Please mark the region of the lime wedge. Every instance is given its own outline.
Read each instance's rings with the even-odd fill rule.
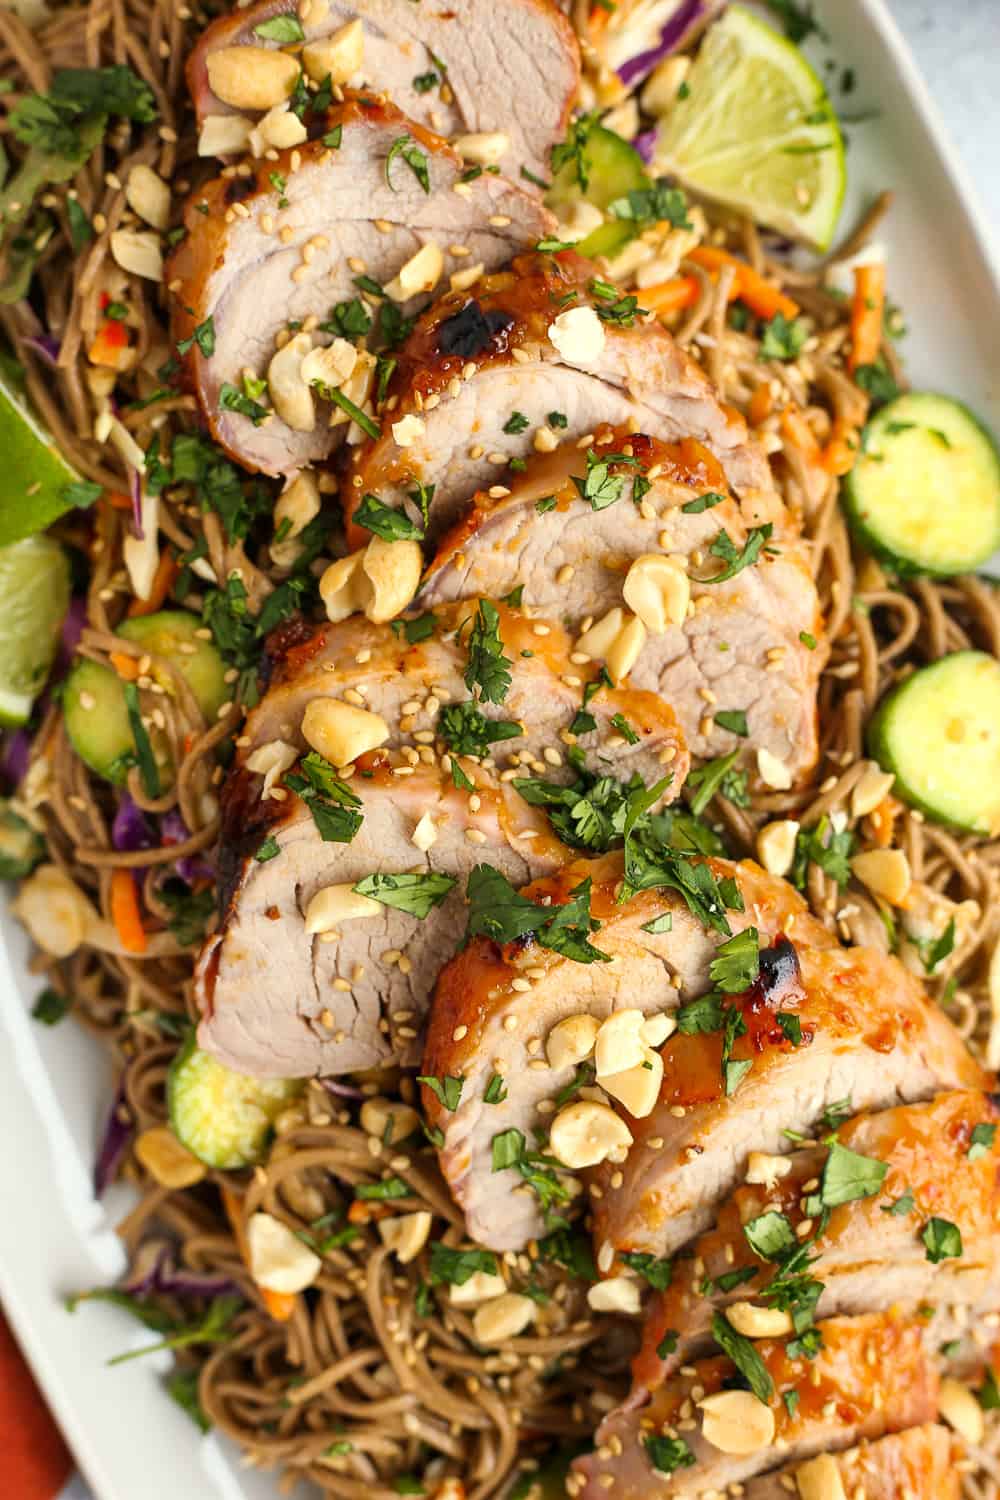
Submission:
[[[55,540],[37,535],[0,549],[0,727],[17,727],[27,722],[34,701],[46,681],[59,642],[60,628],[70,600],[70,571],[67,556]]]
[[[710,29],[688,75],[686,92],[674,102],[658,128],[654,165],[697,193],[752,216],[758,222],[824,251],[832,240],[842,203],[846,179],[844,146],[837,119],[820,79],[796,47],[745,9],[736,5]]]
[[[51,435],[28,405],[26,400],[4,371],[0,371],[0,519],[0,547],[43,530],[57,517],[69,509],[96,496],[67,493],[69,486],[79,483],[79,476],[60,454]]]

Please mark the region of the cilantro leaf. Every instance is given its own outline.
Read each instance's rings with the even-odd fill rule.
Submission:
[[[390,541],[405,539],[423,540],[425,530],[416,524],[402,509],[388,506],[373,494],[365,493],[353,516],[354,522],[384,539]]]
[[[385,181],[394,192],[399,190],[393,187],[391,169],[394,162],[398,158],[405,162],[413,173],[425,194],[430,194],[430,186],[428,160],[426,153],[418,147],[411,136],[404,135],[394,140],[386,158],[385,167]]]
[[[484,701],[496,704],[503,703],[511,684],[511,660],[505,656],[499,625],[499,612],[492,602],[484,599],[480,601],[474,623],[468,641],[468,663],[464,676],[465,683],[470,692],[477,686]]]
[[[921,1239],[925,1246],[927,1260],[933,1263],[938,1263],[947,1258],[960,1258],[963,1253],[963,1244],[960,1229],[954,1223],[936,1216],[930,1218],[921,1233]]]
[[[888,1171],[888,1163],[853,1152],[836,1141],[831,1144],[822,1175],[819,1195],[822,1206],[829,1208],[874,1195],[879,1191]]]
[[[454,878],[439,873],[417,874],[388,874],[377,872],[359,881],[351,888],[357,893],[423,920],[433,908],[441,904],[457,882]]]
[[[417,1082],[422,1083],[428,1087],[444,1108],[451,1112],[456,1110],[460,1101],[464,1085],[464,1077],[447,1075],[439,1078],[432,1075],[417,1075]]]
[[[746,568],[755,564],[767,540],[772,536],[773,524],[769,522],[761,526],[751,528],[747,534],[747,539],[742,549],[737,549],[726,529],[722,528],[709,548],[710,554],[723,560],[725,565],[720,572],[701,581],[705,584],[717,584],[731,579]]]
[[[759,1354],[750,1339],[738,1333],[721,1314],[717,1313],[712,1318],[712,1337],[736,1367],[757,1399],[766,1405],[774,1392],[773,1381]]]

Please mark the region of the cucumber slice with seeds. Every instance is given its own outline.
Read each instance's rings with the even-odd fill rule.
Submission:
[[[991,436],[966,407],[951,398],[931,393],[908,393],[885,405],[866,427],[862,452],[844,487],[844,503],[852,528],[861,541],[899,572],[952,576],[977,569],[1000,545],[1000,455]]]
[[[567,163],[556,176],[546,198],[546,203],[559,218],[566,218],[577,200],[584,198],[605,213],[611,203],[632,191],[650,188],[651,182],[639,154],[622,136],[601,126],[594,126],[588,133],[583,151],[588,179],[586,192],[580,187],[574,162]],[[612,219],[594,230],[574,248],[589,259],[600,256],[614,257],[636,234],[635,225],[623,220]]]
[[[895,790],[903,799],[938,821],[985,836],[1000,831],[1000,661],[987,653],[971,650],[954,653],[914,673],[887,696],[874,716],[868,731],[869,750],[882,767],[896,775]]]
[[[263,1157],[277,1117],[299,1096],[305,1086],[302,1080],[258,1079],[236,1073],[199,1048],[193,1034],[170,1066],[167,1087],[168,1110],[172,1129],[182,1144],[207,1166],[230,1171],[253,1164]]]
[[[66,729],[75,751],[93,771],[118,785],[124,784],[134,744],[122,682],[113,670],[90,660],[82,660],[70,672],[63,697]],[[174,663],[188,683],[207,722],[212,722],[229,693],[225,679],[226,665],[213,643],[197,637],[202,625],[200,618],[185,611],[163,611],[122,621],[117,631],[121,636]],[[154,752],[164,752],[155,730],[151,732]],[[165,779],[170,780],[170,766],[164,766]],[[169,692],[172,686],[168,678],[163,684]]]

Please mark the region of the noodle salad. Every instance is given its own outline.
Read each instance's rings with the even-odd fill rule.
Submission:
[[[204,1431],[217,1427],[289,1494],[303,1481],[328,1497],[544,1500],[594,1482],[574,1461],[639,1383],[640,1316],[691,1260],[617,1248],[586,1231],[632,1158],[569,1145],[569,1107],[632,1139],[654,1106],[602,1062],[600,1017],[560,1036],[573,1081],[538,1109],[536,1148],[514,1127],[492,1137],[492,1173],[513,1170],[543,1228],[516,1243],[479,1235],[449,1134],[472,1068],[446,1061],[470,1030],[461,1007],[522,942],[535,950],[521,992],[566,963],[595,987],[616,916],[600,905],[601,860],[624,859],[626,894],[672,891],[672,923],[728,934],[729,979],[712,963],[714,1021],[684,1004],[680,1041],[720,1044],[726,1105],[736,1106],[751,1066],[731,997],[763,984],[782,946],[864,953],[956,1029],[979,1071],[1000,1066],[1000,600],[982,567],[1000,543],[1000,463],[992,438],[958,401],[909,388],[879,226],[892,204],[886,191],[856,227],[838,230],[845,161],[837,111],[797,46],[818,23],[785,0],[762,17],[723,2],[522,4],[556,39],[535,108],[511,54],[503,109],[550,125],[494,118],[488,97],[464,131],[462,56],[413,41],[427,65],[396,87],[391,41],[364,32],[365,9],[266,3],[225,15],[169,0],[92,0],[25,19],[0,9],[0,425],[9,477],[0,487],[3,770],[0,867],[36,948],[39,1025],[81,1024],[105,1045],[117,1072],[94,1184],[131,1183],[136,1202],[119,1226],[131,1269],[120,1287],[83,1289],[73,1303],[84,1333],[88,1298],[111,1299],[176,1355],[166,1388]],[[309,1063],[287,1077],[217,1030],[228,986],[294,1007],[299,969],[238,968],[235,925],[259,885],[266,948],[284,941],[277,903],[293,806],[331,871],[375,824],[380,787],[392,818],[438,776],[472,814],[476,871],[440,864],[454,810],[416,818],[408,860],[327,880],[294,917],[326,964],[353,921],[397,923],[308,1015]],[[577,506],[590,527],[625,512],[652,531],[613,565],[622,603],[572,611],[583,555],[553,574],[566,607],[533,604],[526,563],[470,615],[449,582],[504,524],[569,528]],[[708,618],[712,586],[757,588],[785,556],[787,579],[757,684],[736,704],[714,666],[690,713],[638,671],[655,638]],[[986,1500],[1000,1482],[995,1310],[979,1310],[976,1356],[943,1379],[940,1410],[965,1445],[948,1460],[969,1500]],[[477,362],[509,382],[492,437],[458,449],[422,478],[406,466],[442,438],[432,418],[477,383]],[[705,1460],[692,1438],[699,1399],[645,1438],[652,1488],[603,1483],[609,1494],[668,1494]],[[410,989],[341,1066],[351,1027],[338,1007],[375,961]],[[649,349],[663,362],[642,398],[632,364],[597,419],[560,379]],[[426,679],[400,711],[395,743],[370,686],[398,650],[427,651]],[[406,225],[439,203],[468,219],[377,276],[392,234],[379,193]],[[718,895],[727,875],[776,882],[788,926],[728,926],[743,897]],[[306,708],[302,740],[283,722],[307,672],[332,674],[356,721]],[[536,819],[509,866],[483,846],[512,786]],[[545,748],[499,769],[529,716],[573,700]],[[299,181],[330,220],[301,244],[278,226]],[[529,416],[526,375],[544,306],[551,409]],[[726,1391],[762,1405],[752,1336],[724,1343],[737,1372]],[[761,714],[786,685],[804,715],[781,754]],[[634,1066],[668,1078],[673,1021],[642,1033]],[[837,1150],[824,1133],[867,1106],[850,1098],[780,1146]],[[660,736],[657,785],[631,768],[640,705]],[[274,281],[238,281],[263,253],[251,236],[294,255]],[[529,896],[569,859],[594,869],[567,895]],[[962,1075],[869,1102],[873,1112],[969,1085]],[[343,301],[309,287],[311,265],[350,266]],[[484,1106],[501,1106],[516,1082],[489,1064]],[[785,1047],[813,1040],[791,1007],[778,1012]],[[599,774],[576,744],[611,731]],[[452,652],[469,693],[445,711]],[[431,957],[392,936],[417,918]],[[994,1127],[983,1117],[969,1159],[992,1151]],[[353,178],[361,201],[333,221]],[[669,384],[686,416],[656,404]],[[436,985],[427,1052],[420,1027]],[[669,469],[671,512],[655,509]],[[479,4],[452,24],[474,32]]]

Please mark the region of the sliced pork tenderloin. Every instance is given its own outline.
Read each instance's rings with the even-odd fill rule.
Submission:
[[[675,1261],[670,1287],[653,1297],[646,1313],[642,1347],[632,1367],[636,1384],[652,1389],[711,1343],[712,1316],[736,1303],[770,1307],[767,1291],[798,1239],[803,1203],[822,1190],[825,1171],[835,1176],[847,1161],[844,1150],[884,1164],[887,1170],[876,1193],[832,1206],[810,1237],[808,1275],[823,1286],[816,1305],[816,1316],[862,1313],[890,1305],[913,1316],[918,1308],[968,1309],[984,1306],[1000,1256],[1000,1140],[994,1134],[1000,1113],[995,1098],[976,1092],[949,1092],[927,1102],[854,1117],[837,1127],[833,1163],[828,1145],[809,1146],[784,1157],[751,1157],[748,1182],[738,1187],[719,1212],[715,1225]],[[959,1226],[962,1255],[930,1261],[920,1232],[933,1216]],[[663,1357],[657,1352],[670,1333],[676,1334],[676,1346]],[[932,1329],[929,1346],[936,1349],[946,1338]],[[772,1251],[770,1256],[756,1253],[753,1244]]]
[[[185,356],[188,376],[216,440],[247,469],[282,476],[325,458],[347,435],[350,423],[344,410],[313,394],[295,363],[275,366],[265,398],[243,399],[245,377],[266,381],[280,342],[301,324],[287,358],[332,344],[339,325],[330,321],[333,307],[359,298],[358,274],[391,290],[386,301],[398,318],[408,318],[426,303],[426,293],[457,271],[475,264],[495,268],[544,233],[550,218],[535,196],[489,172],[463,185],[463,159],[439,137],[421,129],[387,101],[354,96],[328,110],[322,136],[226,172],[193,192],[185,210],[186,235],[172,256],[165,277],[172,291],[173,330],[177,341],[192,341]],[[360,408],[369,403],[362,371],[369,367],[363,358],[345,377],[344,391]],[[430,259],[425,281],[409,295],[404,267],[422,249]],[[418,170],[392,150],[400,140],[411,140]],[[327,386],[343,385],[339,371],[316,369]],[[368,296],[361,317],[381,317],[376,308],[381,299]]]
[[[499,639],[508,652],[511,681],[503,704],[474,704],[463,681],[473,606],[440,611],[437,631],[409,643],[405,630],[355,617],[321,629],[276,655],[271,688],[248,721],[222,800],[223,921],[200,957],[197,986],[203,1044],[238,1070],[264,1077],[347,1071],[390,1059],[417,1062],[423,1018],[435,977],[463,933],[465,878],[476,863],[486,858],[516,884],[555,869],[572,854],[554,837],[546,813],[525,801],[495,759],[517,756],[520,769],[541,771],[549,781],[569,774],[558,734],[580,703],[580,688],[567,685],[568,647],[559,630],[498,607]],[[594,728],[576,742],[609,777],[663,784],[658,800],[677,795],[687,759],[671,710],[652,695],[622,690],[592,703]],[[349,887],[373,874],[424,872],[455,882],[423,919],[388,906],[368,906],[341,922],[310,911],[312,900],[330,887]],[[368,738],[364,752],[335,754],[343,710]],[[307,747],[325,749],[332,733],[330,756],[346,780],[332,782],[335,766],[301,757]],[[479,737],[498,720],[519,734],[486,747]],[[620,715],[636,740],[631,744],[619,731]],[[453,739],[448,716],[454,706],[459,715]]]
[[[522,604],[560,618],[572,630],[635,604],[648,632],[629,674],[631,684],[661,693],[676,708],[692,753],[701,758],[764,749],[795,779],[812,769],[817,756],[816,691],[826,649],[809,557],[798,527],[773,490],[756,491],[742,500],[732,497],[717,459],[692,439],[670,444],[617,429],[600,429],[591,453],[623,456],[600,485],[588,479],[588,455],[572,442],[532,459],[500,499],[484,493],[441,542],[421,589],[420,602],[429,605],[480,594],[498,598],[522,584]],[[724,532],[739,554],[765,525],[773,528],[765,551],[729,581],[711,582],[723,564],[710,552]],[[725,727],[725,711],[746,713],[746,736]],[[634,593],[643,576],[662,586],[649,601]],[[662,580],[673,587],[669,610],[663,608]],[[553,508],[538,509],[544,496],[556,499]]]
[[[747,1389],[743,1372],[724,1354],[687,1365],[643,1406],[631,1405],[612,1414],[597,1431],[597,1452],[574,1461],[573,1500],[603,1500],[610,1491],[617,1500],[689,1500],[709,1494],[721,1495],[768,1471],[934,1420],[937,1416],[938,1380],[934,1359],[925,1346],[920,1325],[891,1313],[828,1320],[819,1326],[823,1345],[812,1359],[781,1340],[763,1339],[744,1346],[754,1356],[756,1395]]]
[[[550,174],[549,148],[564,135],[580,72],[579,48],[571,25],[550,0],[508,0],[501,8],[484,0],[465,0],[461,8],[415,5],[409,0],[366,0],[362,6],[347,0],[304,0],[263,0],[218,19],[206,29],[189,59],[186,73],[200,124],[209,116],[254,108],[232,48],[287,48],[287,39],[267,32],[281,16],[300,23],[306,71],[320,81],[330,72],[335,84],[349,81],[387,94],[416,121],[444,136],[503,135],[507,140],[492,143],[504,170],[515,179],[523,168],[546,179]],[[324,51],[324,45],[358,19],[364,31],[360,51],[347,60],[357,65],[345,74],[342,56]],[[224,78],[236,63],[236,88]]]
[[[494,1138],[515,1129],[529,1142],[552,1125],[560,1092],[573,1085],[579,1062],[589,1066],[596,1024],[621,1011],[659,1018],[709,986],[709,965],[725,935],[703,925],[674,889],[646,890],[618,904],[624,865],[621,853],[597,860],[579,860],[521,893],[536,903],[560,906],[582,882],[590,880],[592,918],[602,923],[591,942],[613,961],[582,963],[525,938],[501,945],[486,936],[475,937],[442,971],[435,991],[422,1067],[423,1075],[464,1078],[460,1105],[453,1112],[425,1088],[427,1117],[445,1133],[439,1161],[475,1240],[498,1250],[519,1249],[544,1228],[540,1199],[521,1180],[518,1168],[494,1171]],[[833,941],[789,885],[766,875],[754,864],[711,860],[709,864],[715,881],[735,880],[744,910],[729,909],[725,915],[732,933],[753,924],[766,940],[789,930],[819,945]],[[572,1030],[592,1033],[575,1051],[555,1029],[569,1020]],[[499,1086],[489,1087],[495,1073],[501,1076],[506,1096],[493,1102]],[[581,1098],[602,1099],[587,1088]]]
[[[959,1500],[961,1489],[961,1471],[958,1466],[963,1446],[947,1428],[931,1423],[905,1429],[872,1442],[866,1442],[842,1452],[818,1456],[804,1465],[783,1469],[752,1479],[742,1492],[744,1500],[788,1500],[789,1495],[843,1494],[857,1500],[933,1500]],[[837,1490],[834,1475],[841,1486]]]
[[[459,748],[474,743],[475,731],[458,724],[458,732],[451,730],[450,713],[473,698],[464,680],[480,602],[467,601],[419,616],[417,621],[376,624],[357,614],[337,623],[321,626],[282,655],[273,669],[269,690],[248,717],[239,745],[242,764],[263,746],[278,741],[301,751],[308,744],[301,727],[307,706],[317,698],[335,697],[379,715],[391,729],[391,740],[427,762],[450,748],[505,769],[557,780],[566,775],[567,743],[577,746],[597,772],[625,782],[636,774],[649,786],[671,776],[661,801],[673,802],[685,780],[689,759],[672,707],[653,693],[629,689],[603,689],[589,700],[588,709],[596,727],[569,736],[586,684],[597,670],[571,663],[572,641],[559,624],[525,615],[501,603],[494,606],[499,637],[511,681],[501,703],[478,699],[476,709],[494,727],[498,722],[521,731],[498,740],[483,753]]]
[[[229,840],[223,859],[229,894],[221,925],[200,954],[196,978],[200,1045],[237,1071],[261,1078],[333,1075],[396,1061],[412,1064],[418,1060],[423,1016],[442,959],[454,950],[464,928],[464,878],[485,852],[515,880],[558,867],[564,851],[513,793],[484,776],[477,777],[477,808],[438,766],[409,767],[398,757],[377,753],[378,763],[364,767],[353,781],[364,821],[349,843],[323,842],[310,807],[296,798],[243,809],[246,832]],[[329,930],[311,931],[307,916],[313,898],[332,887],[350,887],[372,875],[391,871],[446,876],[456,883],[424,919],[383,905],[330,920]],[[424,852],[414,841],[415,829],[427,818],[434,827],[434,844]]]
[[[666,439],[695,438],[711,451],[738,492],[774,489],[768,465],[739,414],[720,405],[705,375],[656,320],[633,314],[620,321],[601,321],[614,304],[594,293],[595,267],[573,252],[518,257],[511,269],[483,277],[470,291],[447,293],[424,314],[398,356],[398,366],[389,384],[381,435],[356,448],[341,485],[347,523],[366,493],[376,493],[385,503],[404,507],[415,484],[434,485],[428,533],[433,539],[455,521],[463,505],[478,490],[511,486],[510,461],[528,458],[551,413],[564,436],[581,440],[603,426],[630,428]],[[398,443],[396,427],[407,416],[406,445]]]
[[[943,1089],[987,1089],[988,1077],[954,1028],[897,960],[866,949],[795,948],[800,975],[799,993],[775,997],[758,983],[743,995],[726,995],[724,1009],[695,1023],[715,1028],[697,1033],[677,1030],[662,1048],[664,1074],[657,1105],[645,1119],[627,1121],[634,1141],[617,1175],[607,1165],[594,1168],[593,1225],[599,1265],[607,1269],[622,1252],[669,1255],[712,1222],[716,1205],[744,1178],[750,1152],[787,1153],[794,1132],[805,1136],[819,1127],[825,1112],[848,1098],[857,1110],[876,1110],[929,1098]],[[727,1012],[745,1028],[741,1036],[724,1027]]]

